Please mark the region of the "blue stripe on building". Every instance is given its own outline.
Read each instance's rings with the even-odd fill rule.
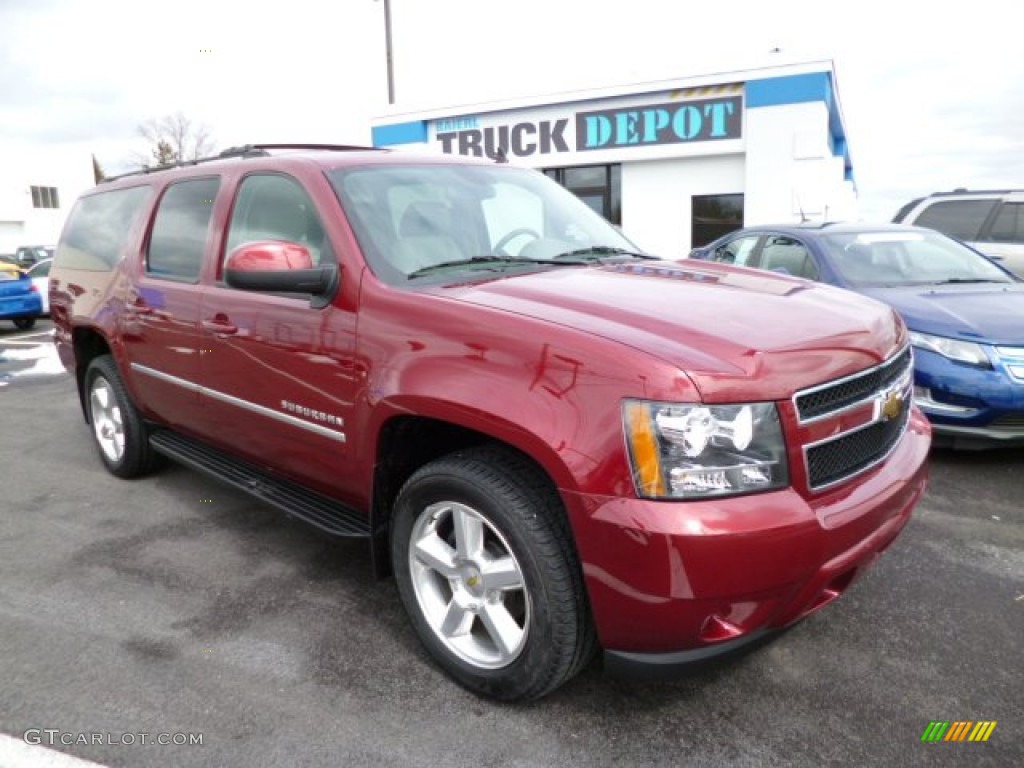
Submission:
[[[389,146],[398,144],[421,143],[428,141],[427,121],[422,120],[376,126],[372,128],[372,144],[376,147]]]

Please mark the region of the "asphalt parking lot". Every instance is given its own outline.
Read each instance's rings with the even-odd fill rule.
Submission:
[[[678,682],[642,685],[609,680],[596,665],[549,698],[528,706],[495,705],[456,687],[429,663],[407,624],[392,581],[374,582],[363,546],[334,543],[240,494],[181,467],[170,466],[157,476],[127,483],[106,474],[94,453],[71,382],[54,363],[43,324],[37,337],[0,329],[0,729],[19,741],[27,731],[54,731],[56,750],[111,766],[624,766],[657,765],[815,766],[1024,765],[1024,503],[1024,448],[974,453],[933,452],[931,486],[909,527],[868,574],[837,602],[751,655]],[[986,743],[921,743],[922,734],[931,720],[997,721]],[[141,734],[201,734],[202,744],[141,744]],[[79,734],[103,734],[102,744],[80,743]]]

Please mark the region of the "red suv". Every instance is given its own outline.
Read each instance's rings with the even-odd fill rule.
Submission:
[[[697,661],[738,650],[796,621],[838,597],[897,535],[925,487],[930,428],[911,400],[911,352],[903,322],[883,304],[826,286],[721,264],[662,261],[643,253],[575,197],[540,173],[500,163],[348,148],[258,146],[239,148],[219,159],[116,179],[82,196],[67,219],[51,275],[51,304],[60,355],[77,379],[84,415],[107,470],[126,478],[146,473],[159,453],[209,473],[334,535],[366,539],[379,574],[393,573],[416,634],[439,665],[472,691],[502,699],[536,698],[560,686],[602,649],[606,667],[616,672],[664,675]]]

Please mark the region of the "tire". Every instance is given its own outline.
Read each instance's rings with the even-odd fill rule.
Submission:
[[[505,701],[538,699],[573,677],[593,655],[596,643],[577,557],[561,501],[548,479],[522,456],[496,447],[457,452],[422,467],[407,481],[396,500],[391,527],[391,556],[399,594],[419,639],[436,662],[459,683],[474,693]]]
[[[17,318],[13,320],[15,327],[20,330],[31,330],[36,324],[36,317],[30,317],[28,318]]]
[[[146,474],[154,468],[157,459],[148,442],[148,430],[138,411],[130,399],[118,373],[115,363],[110,355],[102,355],[92,360],[87,368],[84,380],[84,396],[91,432],[101,459],[108,470],[117,477],[132,478]]]

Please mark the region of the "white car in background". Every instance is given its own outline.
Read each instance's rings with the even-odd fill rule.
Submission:
[[[951,192],[937,193],[911,201],[896,214],[893,221],[906,224],[934,229],[964,242],[1018,275],[1024,278],[1024,190],[975,191],[964,189],[958,189]]]
[[[52,258],[47,258],[34,264],[30,269],[26,270],[26,274],[31,278],[33,285],[40,295],[42,299],[42,315],[50,316],[49,297],[49,274],[52,262]]]

